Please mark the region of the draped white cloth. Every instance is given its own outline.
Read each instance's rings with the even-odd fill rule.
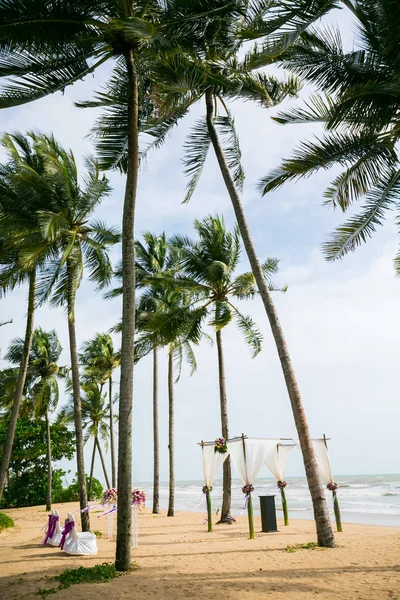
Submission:
[[[245,446],[245,453],[242,439],[235,440],[227,442],[228,450],[231,456],[234,467],[238,474],[241,480],[243,485],[253,484],[254,480],[264,464],[266,458],[276,441],[257,438],[245,438],[244,442]]]
[[[334,483],[333,476],[330,461],[327,448],[324,440],[312,440],[312,442],[316,459],[321,476],[327,484]]]
[[[321,476],[327,484],[334,483],[332,471],[329,457],[327,448],[324,439],[313,439],[312,442],[313,448],[319,471]],[[294,442],[299,448],[301,451],[300,443],[298,439],[293,439]]]
[[[284,472],[290,455],[292,451],[295,446],[291,445],[281,444],[277,441],[274,446],[265,459],[265,463],[268,468],[278,481],[284,481]]]
[[[215,479],[218,472],[222,466],[223,463],[228,456],[229,452],[223,454],[214,451],[215,445],[213,444],[206,444],[202,446],[202,465],[205,485],[208,487],[211,487]]]

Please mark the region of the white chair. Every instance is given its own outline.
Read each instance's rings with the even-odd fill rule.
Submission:
[[[64,552],[71,555],[96,555],[98,552],[97,543],[95,534],[88,532],[77,532],[75,525],[75,521],[74,516],[69,512],[66,522],[66,525],[63,531],[61,541],[59,545]]]
[[[48,515],[48,523],[45,530],[45,537],[42,543],[43,547],[48,544],[54,546],[58,546],[60,542],[61,538],[61,530],[60,528],[58,511],[51,510],[51,514]]]
[[[53,536],[49,539],[47,540],[47,544],[51,545],[52,546],[58,547],[61,540],[61,531],[59,513],[57,510],[52,510],[52,514],[55,519],[56,519],[55,526],[55,530]]]

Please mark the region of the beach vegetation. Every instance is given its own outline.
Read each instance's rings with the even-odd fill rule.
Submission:
[[[46,421],[21,416],[17,423],[12,453],[7,476],[7,485],[0,506],[11,507],[28,506],[44,504],[47,497],[48,478],[47,439],[48,441]],[[72,459],[74,455],[74,434],[57,421],[50,425],[50,432],[52,443],[52,461],[58,461],[64,458],[68,460]],[[53,501],[61,501],[65,472],[60,469],[53,469],[52,475],[53,491]],[[7,419],[1,419],[0,424],[0,445],[5,441],[8,429]]]
[[[299,550],[306,550],[323,549],[318,543],[314,542],[309,542],[307,543],[299,543],[292,545],[287,545],[284,552],[293,553]]]
[[[55,330],[47,332],[40,328],[34,329],[29,356],[27,375],[23,404],[23,412],[37,419],[44,418],[46,426],[47,460],[47,482],[46,511],[51,510],[52,498],[52,445],[49,415],[56,410],[59,398],[59,389],[58,380],[65,377],[67,372],[66,368],[61,366],[57,363],[62,351],[62,347],[59,341]],[[22,360],[24,349],[24,340],[16,337],[11,343],[5,358],[13,365],[19,365]]]
[[[0,513],[0,532],[5,529],[10,528],[14,526],[14,522],[12,518],[7,515],[3,513]]]

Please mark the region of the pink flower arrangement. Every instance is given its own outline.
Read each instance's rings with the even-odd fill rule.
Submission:
[[[103,493],[102,499],[101,500],[101,504],[105,505],[106,504],[117,504],[118,498],[118,493],[116,488],[109,488],[111,489],[106,489]]]
[[[249,495],[250,494],[254,491],[254,487],[250,484],[246,484],[246,485],[242,487],[242,491],[245,495]]]
[[[132,491],[132,506],[136,506],[140,508],[145,505],[146,499],[146,495],[144,491],[142,490],[136,489]]]
[[[278,481],[277,483],[277,487],[281,490],[285,488],[287,486],[287,482],[282,480],[283,481]]]

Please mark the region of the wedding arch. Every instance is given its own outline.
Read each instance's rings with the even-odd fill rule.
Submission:
[[[243,510],[247,509],[250,539],[255,539],[252,494],[254,490],[253,485],[261,469],[265,465],[277,480],[277,485],[280,492],[285,526],[289,525],[288,507],[285,489],[288,483],[284,480],[284,473],[290,456],[294,448],[300,448],[299,440],[292,438],[250,438],[242,434],[241,436],[228,439],[218,438],[211,442],[200,442],[202,454],[202,465],[204,480],[203,492],[206,498],[208,531],[212,532],[212,509],[211,494],[214,481],[226,458],[230,456],[235,470],[242,483],[242,490],[246,499]],[[338,532],[342,531],[339,503],[337,495],[337,485],[333,478],[327,444],[328,438],[324,435],[321,439],[312,439],[314,451],[320,474],[332,493],[335,518]]]

